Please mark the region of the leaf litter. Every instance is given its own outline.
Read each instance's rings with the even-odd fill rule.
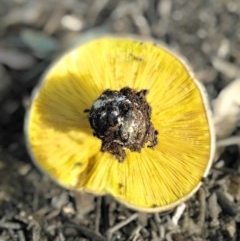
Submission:
[[[171,1],[160,0],[150,1],[135,0],[130,3],[126,0],[107,1],[103,0],[60,1],[52,0],[37,1],[29,0],[12,1],[2,0],[0,12],[1,23],[0,32],[1,37],[0,44],[0,108],[1,112],[0,125],[0,240],[66,241],[77,240],[170,240],[177,241],[182,240],[197,241],[212,240],[237,241],[240,237],[240,205],[239,124],[239,92],[239,74],[240,56],[239,33],[231,29],[240,29],[240,2],[232,0],[208,1]],[[32,163],[26,151],[22,128],[25,109],[24,104],[29,97],[32,89],[37,83],[42,73],[57,56],[74,43],[88,40],[109,32],[118,34],[129,33],[153,37],[164,42],[190,60],[198,79],[205,84],[212,104],[218,148],[215,162],[201,189],[186,204],[185,208],[160,214],[149,214],[132,212],[109,197],[85,197],[77,198],[77,194],[62,189],[39,172]]]

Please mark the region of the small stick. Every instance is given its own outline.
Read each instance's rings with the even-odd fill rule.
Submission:
[[[172,218],[172,221],[175,226],[177,226],[179,221],[183,214],[185,209],[186,209],[186,205],[187,204],[183,203],[182,204],[178,206]]]
[[[202,229],[205,221],[206,209],[206,197],[205,190],[202,188],[200,188],[199,191],[199,195],[200,211],[198,221],[198,228],[199,226],[201,231]]]
[[[225,167],[218,167],[220,168],[213,166],[212,169],[218,171],[228,174],[235,175],[236,176],[240,176],[240,172],[237,170],[231,168]]]
[[[106,238],[101,235],[102,234],[97,233],[94,231],[90,229],[79,225],[73,224],[66,224],[65,227],[74,228],[76,229],[87,238],[90,240],[99,241],[107,241]]]
[[[95,232],[99,232],[100,223],[101,217],[101,211],[102,197],[98,197],[97,200],[96,211],[95,226]]]
[[[114,233],[131,222],[136,219],[138,218],[138,213],[135,213],[130,216],[130,217],[114,226],[112,228],[108,229],[107,234],[108,240],[111,240],[111,238],[113,234]]]
[[[217,141],[217,147],[224,147],[232,145],[240,145],[240,136],[231,136],[231,137],[221,140]]]

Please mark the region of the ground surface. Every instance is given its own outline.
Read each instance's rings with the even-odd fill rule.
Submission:
[[[130,33],[154,37],[163,41],[184,55],[190,61],[198,79],[206,85],[210,98],[215,98],[228,83],[240,76],[240,1],[232,0],[206,0],[196,1],[178,0],[136,0],[132,1],[122,0],[73,0],[69,1],[47,0],[40,1],[30,0],[0,0],[0,192],[0,241],[15,240],[23,241],[28,240],[38,241],[109,240],[159,240],[188,241],[216,240],[221,241],[240,240],[240,218],[239,205],[240,201],[239,152],[237,146],[230,146],[222,154],[219,162],[215,162],[208,178],[198,193],[187,202],[185,211],[178,224],[174,224],[174,211],[163,214],[150,214],[136,213],[127,209],[110,198],[94,198],[90,195],[85,197],[63,190],[39,172],[32,163],[26,151],[23,134],[23,120],[30,93],[44,70],[59,53],[73,44],[110,32],[117,33]],[[233,134],[238,134],[236,127]]]

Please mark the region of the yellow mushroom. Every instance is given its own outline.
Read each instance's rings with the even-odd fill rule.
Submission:
[[[119,201],[136,210],[151,212],[164,211],[177,205],[189,198],[200,187],[202,180],[207,174],[211,165],[215,148],[215,141],[209,107],[204,88],[197,82],[188,68],[180,58],[164,47],[147,41],[139,41],[135,39],[104,37],[84,44],[63,55],[58,61],[54,63],[44,76],[40,86],[34,92],[32,103],[25,122],[26,137],[29,151],[36,164],[55,181],[67,189],[82,190],[98,195],[109,194]]]

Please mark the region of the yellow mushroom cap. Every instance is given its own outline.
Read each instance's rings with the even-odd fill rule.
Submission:
[[[90,42],[76,48],[62,56],[46,73],[40,86],[34,92],[34,97],[25,122],[26,137],[30,154],[40,168],[60,184],[66,188],[77,190],[83,190],[98,195],[109,194],[121,202],[134,209],[151,212],[156,211],[163,211],[173,207],[189,198],[201,185],[202,178],[206,176],[211,164],[215,148],[214,141],[215,141],[209,108],[203,87],[196,81],[186,65],[180,58],[162,46],[147,42],[124,38],[117,38],[105,37]],[[101,151],[101,140],[93,135],[93,130],[89,122],[89,114],[84,110],[89,110],[102,93],[107,90],[119,90],[127,86],[137,91],[148,90],[146,97],[147,101],[151,108],[151,121],[158,134],[158,144],[152,148],[146,146],[139,152],[126,150],[126,159],[121,163],[110,153]]]

